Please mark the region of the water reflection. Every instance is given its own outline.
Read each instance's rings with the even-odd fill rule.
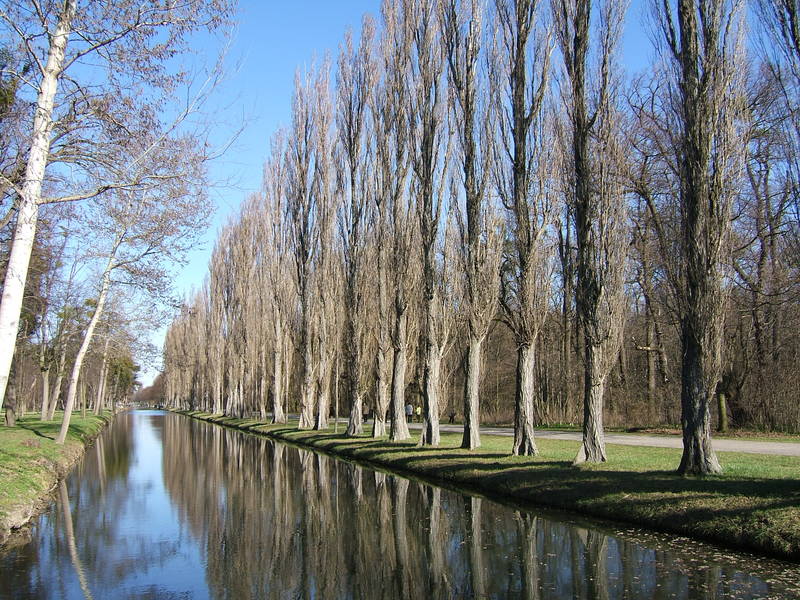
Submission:
[[[694,555],[694,562],[668,549],[652,548],[627,538],[565,523],[411,481],[175,415],[150,412],[120,417],[58,494],[58,503],[40,520],[30,544],[0,555],[0,598],[174,598],[585,598],[734,598],[795,597],[796,592],[779,583],[767,584],[769,577],[797,578],[797,568],[761,569],[760,578],[715,557]]]

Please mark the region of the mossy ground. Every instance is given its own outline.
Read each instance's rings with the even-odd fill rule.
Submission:
[[[274,437],[386,468],[516,501],[565,510],[719,543],[731,547],[800,562],[800,466],[796,457],[791,457],[722,452],[719,457],[724,469],[723,475],[704,477],[682,477],[675,474],[681,453],[679,449],[608,445],[609,462],[576,467],[571,464],[579,446],[576,442],[542,439],[537,442],[540,453],[537,457],[510,457],[512,439],[508,437],[483,435],[481,447],[472,451],[460,449],[461,434],[443,434],[440,447],[417,447],[418,432],[409,442],[395,443],[367,436],[347,438],[341,425],[338,431],[297,431],[296,424],[272,425],[253,419],[237,419],[197,412],[186,412],[189,416]]]
[[[19,527],[45,506],[51,490],[58,480],[66,475],[69,469],[83,453],[85,444],[96,437],[110,419],[110,415],[80,417],[79,413],[74,414],[71,419],[67,439],[64,445],[54,443],[60,428],[62,414],[56,413],[54,420],[42,422],[38,415],[30,414],[19,419],[15,427],[0,426],[0,544],[4,541],[11,529]]]

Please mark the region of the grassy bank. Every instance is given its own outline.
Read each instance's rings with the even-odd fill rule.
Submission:
[[[679,477],[673,473],[680,460],[680,450],[616,445],[608,445],[609,463],[572,467],[571,462],[578,449],[578,443],[543,439],[538,441],[540,457],[510,457],[511,438],[483,435],[481,448],[471,451],[459,449],[461,434],[443,434],[439,448],[417,448],[415,444],[418,434],[408,443],[395,443],[368,437],[348,438],[340,431],[298,431],[291,425],[271,425],[251,419],[237,419],[197,412],[187,412],[193,417],[285,440],[397,471],[411,473],[433,480],[515,500],[579,513],[718,543],[731,547],[800,562],[800,467],[796,457],[772,456],[723,452],[719,456],[725,471],[723,475],[703,478]]]
[[[111,418],[108,413],[102,416],[89,415],[84,418],[77,413],[72,416],[67,439],[64,445],[57,445],[54,441],[60,429],[61,415],[57,413],[53,421],[42,422],[37,415],[31,414],[18,420],[17,426],[12,428],[0,426],[0,543],[4,543],[8,538],[11,530],[21,527],[48,505],[50,492],[59,480],[67,474],[70,468],[83,454],[85,445],[95,438]]]

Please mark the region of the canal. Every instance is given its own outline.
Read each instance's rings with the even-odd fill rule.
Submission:
[[[0,552],[0,598],[28,599],[95,598],[366,598],[599,598],[798,598],[799,567],[720,550],[694,542],[628,530],[564,515],[524,510],[416,482],[179,415],[157,411],[138,411],[119,415],[57,491],[55,503],[33,525],[30,542]]]

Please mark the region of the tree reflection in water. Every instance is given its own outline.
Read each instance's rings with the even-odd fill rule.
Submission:
[[[699,556],[694,564],[686,551],[678,555],[665,544],[654,550],[630,539],[572,525],[394,476],[176,415],[137,414],[120,418],[61,491],[59,506],[40,521],[31,544],[0,554],[0,598],[69,598],[93,592],[95,597],[327,598],[657,598],[732,598],[793,597],[797,594],[778,585],[773,587],[714,556]],[[763,570],[764,578],[778,572]]]
[[[171,419],[173,426],[189,432],[190,442],[179,436],[166,443],[165,478],[177,477],[175,502],[185,501],[179,490],[197,490],[204,481],[213,481],[221,507],[242,506],[235,519],[215,520],[216,505],[206,506],[210,513],[190,516],[189,521],[208,524],[207,538],[218,540],[223,534],[210,532],[212,525],[225,527],[241,547],[238,553],[208,555],[209,569],[219,598],[258,591],[262,597],[385,598],[507,597],[538,598],[713,597],[716,590],[733,592],[738,597],[758,597],[767,592],[767,585],[721,566],[699,569],[690,578],[686,566],[669,552],[656,551],[596,530],[573,527],[473,497],[467,497],[378,472],[367,471],[356,465],[221,428]],[[202,445],[212,436],[222,436],[223,452]],[[245,490],[242,473],[260,474]],[[185,477],[201,478],[197,483],[186,482]],[[205,494],[188,493],[184,496],[194,499]],[[185,469],[186,464],[197,464],[197,469]],[[225,564],[212,569],[219,559]]]

